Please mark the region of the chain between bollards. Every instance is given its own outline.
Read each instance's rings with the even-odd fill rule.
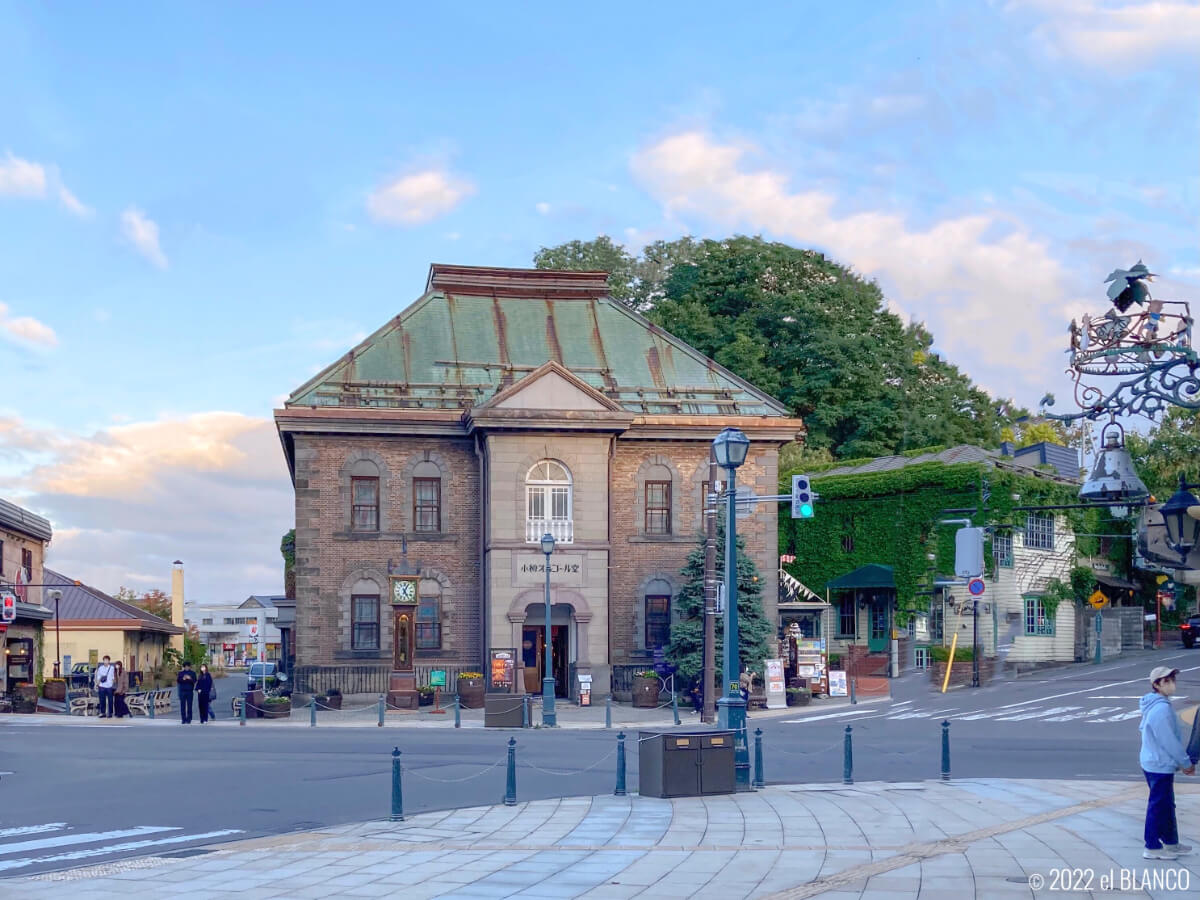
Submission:
[[[315,727],[317,723],[317,702],[314,695],[310,700],[310,726]]]
[[[396,822],[404,821],[402,787],[401,772],[401,752],[397,746],[392,753],[392,797],[390,821]]]
[[[605,721],[605,729],[611,729],[612,725],[612,697],[610,693],[606,698]]]
[[[950,781],[950,739],[949,734],[950,724],[948,720],[942,721],[942,749],[941,772],[941,781]]]
[[[461,710],[459,697],[456,693],[454,700],[454,728],[461,728]]]
[[[378,703],[378,726],[383,728],[385,717],[385,696],[381,694]]]
[[[674,722],[674,725],[677,726],[681,724],[677,702],[677,694],[672,690],[671,704]]]
[[[626,758],[625,735],[622,730],[617,737],[617,760],[616,783],[614,794],[616,796],[626,796]]]
[[[844,735],[844,766],[843,783],[848,785],[853,783],[853,777],[852,773],[853,765],[852,742],[852,726],[846,725]]]
[[[765,787],[762,739],[762,732],[761,728],[756,728],[755,733],[754,761],[755,769],[753,782],[752,786],[756,789]]]
[[[507,766],[506,788],[504,800],[504,805],[508,806],[512,806],[516,805],[516,764],[515,760],[516,742],[515,738],[510,738],[508,743]]]

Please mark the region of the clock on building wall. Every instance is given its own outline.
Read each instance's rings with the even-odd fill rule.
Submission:
[[[418,599],[417,578],[406,578],[392,577],[391,602],[396,605],[404,604],[415,605]]]

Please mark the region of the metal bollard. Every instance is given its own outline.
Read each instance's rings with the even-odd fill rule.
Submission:
[[[605,729],[611,729],[612,725],[612,697],[610,693],[606,698],[605,721]]]
[[[852,728],[848,724],[845,729],[844,738],[844,768],[843,783],[847,785],[853,784],[852,770],[853,766],[852,743]]]
[[[401,751],[396,747],[392,753],[392,797],[390,821],[396,822],[404,821],[402,788],[401,761]]]
[[[528,702],[529,698],[527,694],[521,694],[522,716],[522,728],[530,728],[530,708]]]
[[[516,805],[516,772],[515,755],[516,743],[515,738],[510,738],[508,744],[507,767],[506,788],[504,800],[504,805],[509,806]]]
[[[249,701],[248,693],[243,694],[242,703],[240,706],[240,717],[239,726],[245,726],[246,722],[247,708]]]
[[[459,696],[456,693],[454,700],[454,728],[461,728],[461,720]]]
[[[672,691],[671,701],[674,723],[677,726],[681,724],[677,702],[677,695]]]
[[[755,766],[755,770],[753,782],[753,787],[757,789],[765,786],[763,766],[762,732],[761,728],[756,728],[755,733],[754,762]]]
[[[857,702],[856,697],[856,678],[850,678],[850,703],[855,706]]]
[[[317,721],[317,703],[316,698],[314,695],[310,700],[310,726],[315,728]]]
[[[950,781],[950,743],[949,732],[950,724],[948,720],[944,720],[942,724],[942,749],[941,772],[941,781]]]
[[[386,704],[385,695],[381,694],[378,703],[378,726],[383,728],[385,717],[385,702]]]
[[[155,699],[152,693],[148,698],[147,705],[147,711],[150,719],[155,719]]]
[[[617,761],[616,784],[614,792],[614,796],[626,796],[626,760],[625,735],[623,731],[618,733],[617,740]]]

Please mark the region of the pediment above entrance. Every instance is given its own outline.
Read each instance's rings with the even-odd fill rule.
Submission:
[[[559,363],[552,361],[537,368],[498,394],[481,408],[488,409],[509,409],[533,411],[608,411],[623,412],[622,407],[588,384],[580,379]]]

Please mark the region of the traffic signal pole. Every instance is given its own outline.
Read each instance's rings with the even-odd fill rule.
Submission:
[[[716,499],[715,485],[719,479],[720,470],[716,463],[715,454],[710,446],[709,489],[703,501],[705,528],[704,589],[703,602],[704,606],[702,672],[702,701],[701,722],[712,725],[716,719],[715,694],[715,625],[717,592],[716,575],[716,545],[718,505]]]

